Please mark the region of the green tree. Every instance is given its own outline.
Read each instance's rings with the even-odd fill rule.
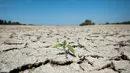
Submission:
[[[7,22],[8,21],[4,20],[4,24],[7,24]]]
[[[20,23],[18,22],[12,22],[13,25],[20,25]]]
[[[111,24],[108,22],[104,23],[107,24]]]
[[[82,23],[81,22],[80,26],[92,25],[96,24],[95,23],[88,19],[86,20]]]
[[[12,22],[10,21],[8,21],[8,24],[12,24]]]
[[[14,23],[19,24],[20,24],[18,21]]]
[[[3,24],[4,22],[1,18],[0,20],[0,24]]]

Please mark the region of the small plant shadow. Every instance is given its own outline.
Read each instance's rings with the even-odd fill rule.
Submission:
[[[68,52],[68,54],[74,57],[76,57],[76,55],[71,53],[72,52]]]
[[[77,56],[71,53],[72,52],[67,51],[67,55],[68,54],[72,56],[75,57]],[[59,52],[61,53],[57,53],[56,55],[65,55],[65,52]]]
[[[57,55],[64,55],[66,53],[64,52],[60,52],[60,53],[55,54]]]

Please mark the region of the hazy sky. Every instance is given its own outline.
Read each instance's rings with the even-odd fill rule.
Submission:
[[[0,0],[0,19],[4,19],[14,21],[18,21],[22,23],[28,23],[46,25],[78,25],[84,21],[86,19],[90,19],[94,22],[98,24],[100,23],[111,22],[125,21],[130,20],[130,0]]]

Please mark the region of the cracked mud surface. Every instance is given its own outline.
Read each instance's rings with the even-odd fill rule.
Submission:
[[[38,26],[0,26],[0,73],[130,73],[130,25],[95,25],[93,26],[89,26],[81,27],[75,26],[71,27],[67,26],[64,27],[60,26],[49,26],[51,27],[45,26],[44,27]],[[76,57],[74,57],[70,55],[68,55],[68,60],[64,55],[63,50],[60,49],[62,48],[56,49],[50,47],[53,45],[62,42],[63,40],[67,40],[74,48],[76,53]]]

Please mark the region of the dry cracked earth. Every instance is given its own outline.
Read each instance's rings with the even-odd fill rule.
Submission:
[[[6,26],[2,25],[4,26],[0,26],[0,73],[130,73],[130,25],[96,25],[80,27],[78,26],[26,26]],[[75,49],[76,57],[74,57],[70,55],[68,55],[68,60],[64,55],[63,51],[61,48],[55,49],[51,46],[57,44],[55,43],[60,43],[64,40],[68,40],[66,41],[71,44],[74,48]]]

